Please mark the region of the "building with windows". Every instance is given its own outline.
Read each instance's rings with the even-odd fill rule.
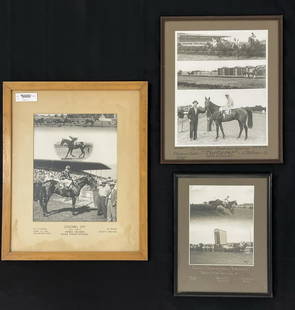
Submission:
[[[215,245],[223,245],[227,244],[227,232],[223,230],[219,229],[215,229],[214,231],[214,235]]]

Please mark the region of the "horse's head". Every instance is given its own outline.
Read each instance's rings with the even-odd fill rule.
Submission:
[[[207,109],[209,106],[211,102],[210,97],[207,98],[205,95],[205,108]]]
[[[97,186],[97,182],[95,178],[90,175],[88,175],[84,178],[86,178],[86,184],[90,186],[92,188],[90,189],[95,189]]]
[[[62,139],[60,145],[63,146],[65,142],[65,139]]]
[[[212,108],[213,108],[213,104],[209,96],[208,99],[205,95],[205,104],[204,102],[205,107],[205,111],[207,111],[207,116],[212,116],[214,112]]]
[[[220,106],[219,106],[215,104],[211,101],[210,97],[205,97],[205,110],[211,114],[212,116],[215,112],[219,111]]]
[[[229,203],[229,209],[232,214],[234,214],[234,210],[238,205],[236,200],[232,201]]]

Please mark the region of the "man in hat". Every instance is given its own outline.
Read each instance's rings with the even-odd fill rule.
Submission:
[[[107,199],[107,220],[108,222],[117,220],[116,216],[117,198],[117,191],[116,184],[113,182],[111,182],[110,185],[110,192]]]
[[[102,215],[103,213],[101,209],[101,204],[100,200],[101,198],[99,194],[99,188],[101,185],[100,179],[96,178],[97,180],[96,184],[92,189],[93,197],[93,201],[94,205],[97,209],[97,215]]]
[[[107,201],[106,200],[110,192],[110,188],[106,181],[102,181],[101,186],[99,188],[100,204],[100,208],[98,215],[100,215],[99,213],[102,213],[106,219],[107,217],[107,204],[106,206]]]
[[[252,31],[250,38],[249,36],[248,41],[251,47],[252,46],[255,44],[256,40],[256,36]]]
[[[190,121],[190,140],[196,140],[197,138],[198,120],[198,114],[200,113],[204,113],[205,109],[200,108],[202,107],[198,107],[199,102],[196,100],[194,101],[193,102],[193,106],[189,109],[188,114],[188,118]]]

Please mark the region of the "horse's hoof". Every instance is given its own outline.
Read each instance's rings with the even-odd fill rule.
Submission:
[[[46,217],[50,216],[49,215],[49,213],[44,213],[43,215]]]

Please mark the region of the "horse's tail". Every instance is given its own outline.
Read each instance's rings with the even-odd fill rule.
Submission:
[[[248,119],[248,125],[247,123],[248,127],[248,128],[252,128],[253,126],[253,114],[251,110],[247,109]]]

